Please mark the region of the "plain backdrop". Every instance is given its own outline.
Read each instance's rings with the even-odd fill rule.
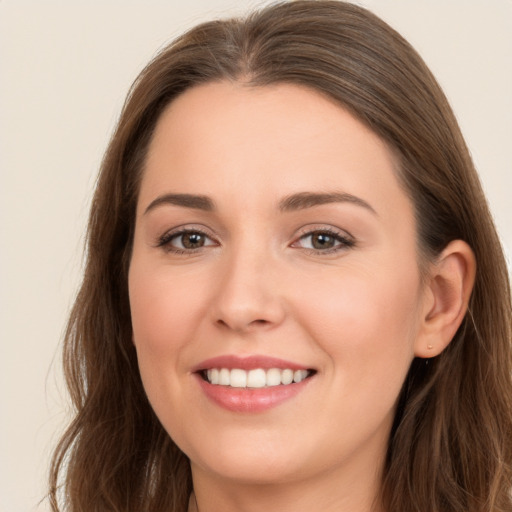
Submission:
[[[60,369],[60,344],[66,318],[79,282],[84,226],[98,166],[128,89],[135,76],[160,47],[187,28],[203,20],[236,14],[266,2],[235,0],[115,0],[92,1],[0,0],[0,512],[49,511],[44,500],[46,471],[52,447],[65,423],[68,407]],[[361,1],[395,27],[418,49],[438,78],[454,108],[484,184],[509,260],[512,253],[512,161],[512,0],[369,0]]]

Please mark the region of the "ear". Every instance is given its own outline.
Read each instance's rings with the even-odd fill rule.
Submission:
[[[425,288],[425,297],[419,333],[415,345],[415,356],[422,358],[430,358],[438,355],[446,348],[453,338],[465,315],[475,278],[476,268],[476,263],[473,251],[468,244],[461,240],[454,240],[443,251],[438,259],[431,265]]]

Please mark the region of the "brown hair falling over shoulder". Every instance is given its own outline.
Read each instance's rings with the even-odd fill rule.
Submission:
[[[92,204],[87,235],[87,261],[83,281],[68,323],[63,352],[65,373],[76,415],[57,447],[52,461],[49,496],[53,511],[185,512],[192,486],[188,459],[173,443],[153,413],[141,383],[132,336],[127,281],[139,183],[150,138],[162,110],[182,92],[198,84],[226,79],[261,86],[278,83],[298,84],[315,90],[338,102],[385,140],[400,161],[399,179],[415,205],[419,249],[423,263],[434,259],[451,240],[464,239],[476,254],[477,276],[467,315],[451,344],[441,355],[430,360],[414,359],[402,391],[388,449],[381,496],[387,512],[511,512],[512,479],[512,313],[508,273],[502,250],[474,167],[454,116],[438,84],[416,52],[396,32],[367,10],[346,2],[303,0],[273,4],[244,18],[207,23],[194,28],[159,53],[135,81],[105,155]]]

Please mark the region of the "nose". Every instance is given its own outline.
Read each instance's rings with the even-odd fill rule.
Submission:
[[[214,322],[220,327],[241,333],[247,333],[255,331],[269,329],[281,324],[285,317],[285,306],[279,284],[278,270],[270,257],[263,251],[242,251],[225,260],[218,281],[216,296],[213,299],[212,309]]]

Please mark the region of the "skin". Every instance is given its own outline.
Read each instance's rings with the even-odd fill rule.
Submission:
[[[290,85],[256,88],[221,81],[190,89],[174,101],[161,116],[151,143],[140,189],[129,284],[133,329],[141,375],[149,399],[164,428],[191,460],[195,494],[189,509],[202,511],[296,511],[309,510],[364,512],[381,510],[377,497],[386,447],[400,389],[414,355],[428,358],[440,352],[450,340],[465,311],[472,270],[470,252],[460,241],[446,251],[427,285],[420,278],[413,206],[396,178],[394,157],[383,141],[346,111],[314,91]],[[206,359],[226,354],[271,356],[296,362],[317,371],[298,395],[273,408],[256,414],[227,411],[205,396],[192,369]],[[304,192],[350,194],[354,199],[283,210],[282,202],[291,195]],[[208,211],[158,200],[165,194],[191,194],[209,197],[215,208]],[[202,248],[183,250],[183,236],[169,236],[182,228],[199,231]],[[311,233],[332,232],[332,249],[314,249]],[[349,245],[336,240],[338,236],[349,240]]]

